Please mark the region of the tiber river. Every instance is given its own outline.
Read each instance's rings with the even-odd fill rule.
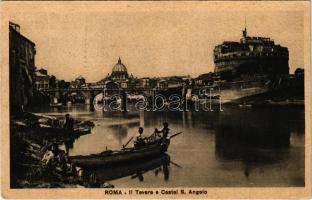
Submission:
[[[220,187],[263,186],[275,187],[294,186],[304,186],[304,148],[305,144],[304,125],[304,108],[235,108],[223,108],[225,111],[197,112],[172,112],[168,111],[156,112],[130,112],[126,114],[115,112],[90,111],[89,106],[85,105],[73,105],[68,107],[43,109],[35,111],[51,115],[63,115],[69,112],[75,119],[92,120],[95,124],[91,134],[82,136],[73,142],[69,150],[69,155],[85,155],[102,152],[106,149],[118,150],[133,136],[137,136],[138,126],[144,127],[144,135],[149,136],[157,126],[160,130],[163,122],[167,121],[172,134],[182,131],[184,132],[172,139],[168,152],[170,162],[165,158],[160,158],[130,165],[124,165],[120,169],[100,170],[96,171],[97,177],[112,184],[116,187]],[[133,140],[129,145],[133,146]]]

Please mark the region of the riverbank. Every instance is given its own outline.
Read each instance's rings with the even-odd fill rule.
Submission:
[[[282,88],[275,90],[271,90],[267,92],[255,95],[249,96],[244,97],[233,101],[229,103],[226,104],[231,105],[236,105],[234,104],[243,105],[250,105],[258,107],[286,107],[284,108],[293,107],[299,107],[303,108],[305,105],[304,96],[304,92],[303,87],[295,87],[289,88],[285,87],[287,88]]]
[[[86,174],[84,174],[82,169],[73,165],[67,158],[68,152],[59,148],[59,145],[72,142],[78,137],[76,135],[65,133],[56,135],[44,133],[44,129],[40,129],[40,127],[45,127],[60,128],[64,122],[63,119],[49,116],[24,112],[17,116],[11,118],[10,129],[10,146],[11,188],[65,188],[90,187],[99,186],[95,179]],[[75,128],[91,128],[95,125],[90,121],[79,121],[75,120]],[[112,187],[108,184],[104,184],[103,187]]]

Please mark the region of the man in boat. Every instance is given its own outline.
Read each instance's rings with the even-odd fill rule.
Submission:
[[[169,130],[168,126],[169,126],[167,122],[164,122],[163,125],[163,129],[161,130],[157,130],[159,129],[155,128],[155,133],[162,133],[162,136],[164,142],[167,138],[169,133],[170,128]]]
[[[142,136],[144,129],[141,127],[140,126],[138,130],[139,134],[139,135],[136,140],[135,145],[137,147],[141,147],[145,145],[146,144],[145,140],[147,139],[142,137]]]
[[[69,116],[71,115],[67,114],[65,116],[65,121],[64,128],[65,128],[70,131],[74,131],[74,119]]]

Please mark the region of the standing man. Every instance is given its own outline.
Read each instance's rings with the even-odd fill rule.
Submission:
[[[74,131],[74,119],[69,116],[71,115],[67,114],[65,116],[65,121],[64,128],[65,128],[70,131]]]
[[[156,127],[155,132],[156,133],[162,133],[163,142],[164,141],[167,139],[169,132],[170,129],[168,128],[168,124],[169,123],[165,122],[163,124],[163,129],[162,130],[158,130]]]

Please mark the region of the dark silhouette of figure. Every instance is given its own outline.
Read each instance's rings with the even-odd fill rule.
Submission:
[[[163,165],[164,180],[167,181],[169,180],[169,166],[168,168],[169,163],[168,162],[164,162]]]
[[[144,129],[141,127],[140,126],[138,130],[139,134],[139,135],[136,139],[135,147],[138,148],[144,146],[146,144],[145,140],[146,139],[142,137],[142,136]]]
[[[70,131],[74,131],[74,119],[69,116],[71,115],[67,114],[65,116],[65,121],[64,128],[65,128]]]
[[[170,128],[169,130],[168,126],[169,126],[167,122],[165,122],[164,121],[162,130],[158,130],[156,127],[155,132],[156,133],[162,133],[162,136],[163,140],[166,140],[168,136]]]

